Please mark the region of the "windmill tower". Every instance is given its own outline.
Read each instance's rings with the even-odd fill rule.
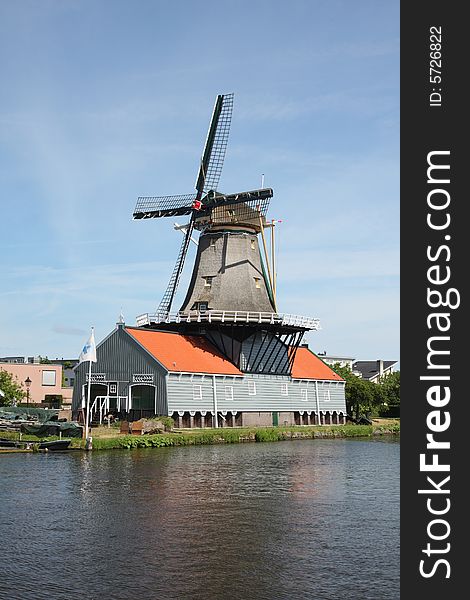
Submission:
[[[137,317],[138,326],[175,330],[184,333],[204,334],[228,358],[242,371],[255,373],[290,374],[296,351],[305,332],[320,327],[317,319],[278,314],[276,305],[274,280],[270,270],[263,229],[267,228],[266,215],[273,192],[271,188],[266,188],[226,195],[217,190],[227,146],[233,107],[233,94],[217,96],[193,194],[159,197],[139,197],[133,215],[134,219],[189,216],[189,220],[175,265],[166,290],[155,314]],[[173,314],[171,310],[194,229],[200,232],[197,253],[188,290],[180,310]],[[262,238],[265,255],[263,260],[258,239],[259,234]]]

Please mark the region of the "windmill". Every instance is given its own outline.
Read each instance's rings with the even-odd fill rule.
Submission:
[[[169,313],[178,287],[194,228],[203,229],[218,220],[228,217],[233,221],[236,214],[236,221],[264,219],[273,192],[272,189],[261,189],[226,195],[217,191],[226,151],[231,122],[233,106],[233,94],[217,95],[195,185],[196,192],[192,194],[156,197],[139,197],[133,215],[133,219],[141,219],[182,216],[190,216],[189,224],[185,228],[185,233],[170,280],[157,310],[157,315],[164,319]]]
[[[266,188],[229,194],[221,193],[218,188],[227,146],[233,107],[233,94],[217,95],[193,193],[179,196],[139,197],[133,215],[135,219],[189,216],[189,224],[179,227],[184,236],[170,280],[155,314],[137,317],[138,326],[168,329],[191,334],[205,335],[230,360],[244,372],[290,374],[297,349],[305,332],[319,327],[318,319],[278,314],[276,304],[274,275],[270,270],[264,230],[267,226],[266,215],[274,190]],[[187,294],[179,311],[172,314],[171,310],[194,229],[200,231],[195,262]],[[262,238],[265,255],[263,260],[258,242],[259,233]]]

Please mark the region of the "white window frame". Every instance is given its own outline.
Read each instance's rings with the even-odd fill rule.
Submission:
[[[254,381],[248,381],[248,395],[251,396],[255,396],[257,392],[256,391],[256,382]]]
[[[301,400],[307,402],[308,400],[308,388],[301,388]]]
[[[193,400],[201,400],[203,396],[202,395],[202,385],[198,384],[193,384]]]
[[[232,401],[233,399],[233,386],[225,386],[225,400],[228,401]]]
[[[214,278],[214,276],[205,276],[204,279],[204,287],[212,287],[212,283]]]
[[[55,387],[57,383],[57,374],[56,370],[44,369],[42,371],[41,381],[42,381],[41,385],[45,387]],[[53,374],[53,383],[45,382],[45,376],[46,374],[51,375],[49,374]]]
[[[324,392],[324,401],[326,402],[330,402],[331,398],[330,391],[330,389],[326,389]]]
[[[261,278],[254,277],[255,284],[255,288],[257,289],[261,289]]]
[[[288,383],[281,383],[281,396],[288,396]]]

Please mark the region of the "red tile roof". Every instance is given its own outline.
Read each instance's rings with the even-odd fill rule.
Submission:
[[[300,347],[297,351],[292,371],[292,377],[298,379],[309,379],[332,380],[341,381],[344,380],[327,365],[312,352],[307,348]]]
[[[244,375],[229,361],[210,343],[202,336],[190,336],[181,334],[144,329],[126,328],[126,332],[133,337],[170,372],[204,373],[230,375]],[[341,380],[343,379],[307,348],[298,348],[292,371],[292,377],[298,379]]]
[[[150,330],[126,328],[127,333],[133,337],[170,372],[209,373],[229,375],[242,375],[242,373],[202,336],[188,336],[180,334]]]

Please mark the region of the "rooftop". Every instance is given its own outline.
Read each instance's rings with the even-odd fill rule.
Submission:
[[[242,373],[202,336],[190,336],[174,333],[143,329],[126,328],[127,332],[133,337],[170,372],[186,372],[209,373],[231,375],[242,375]]]
[[[126,332],[131,336],[170,372],[201,373],[229,375],[244,375],[241,371],[221,354],[215,347],[202,336],[181,334],[177,333],[140,328],[125,327]],[[292,376],[299,379],[343,380],[312,352],[307,348],[300,347],[297,351],[293,367]]]
[[[337,374],[311,351],[307,348],[301,347],[297,351],[292,371],[292,377],[299,379],[316,379],[342,381],[342,378]]]
[[[386,371],[395,365],[398,361],[391,361],[370,360],[366,361],[356,361],[353,365],[353,369],[361,373],[363,379],[370,379],[379,374],[380,370],[380,362],[384,363],[383,364],[383,371]]]

